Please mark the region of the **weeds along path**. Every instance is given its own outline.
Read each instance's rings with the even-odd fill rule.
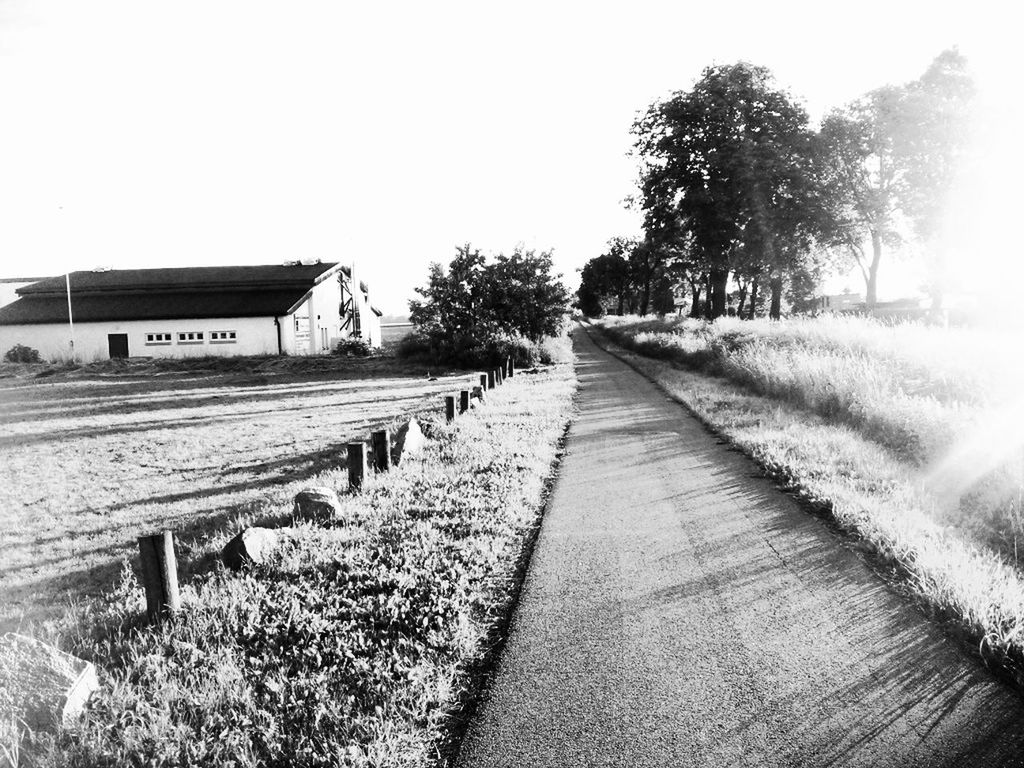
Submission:
[[[311,479],[340,493],[339,506],[327,520],[292,520],[289,502],[269,496],[268,518],[258,523],[277,527],[279,543],[265,561],[233,571],[210,562],[242,525],[227,520],[204,545],[206,569],[188,567],[197,555],[178,551],[182,609],[174,621],[146,624],[144,591],[131,573],[59,620],[46,640],[97,666],[100,686],[79,726],[53,735],[27,733],[3,708],[10,706],[0,694],[0,757],[19,748],[25,765],[51,768],[127,766],[353,768],[423,768],[441,764],[453,737],[519,585],[519,567],[538,525],[549,477],[571,414],[576,378],[572,365],[554,365],[519,374],[451,423],[436,402],[420,416],[427,442],[419,453],[409,453],[388,472],[370,475],[359,493],[347,493],[347,473],[332,468]]]
[[[467,734],[458,763],[463,766],[872,766],[1024,765],[1024,702],[886,586],[820,522],[763,479],[751,461],[726,447],[653,384],[576,331],[580,414],[570,430],[560,477],[554,489],[506,646],[488,694]]]

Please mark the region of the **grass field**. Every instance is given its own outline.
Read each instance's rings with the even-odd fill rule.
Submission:
[[[832,319],[775,323],[608,318],[600,324],[608,337],[623,346],[632,362],[760,462],[765,469],[848,530],[898,574],[897,582],[937,613],[961,626],[987,657],[1000,660],[1024,683],[1024,529],[1021,524],[1022,454],[1024,431],[1021,409],[1022,378],[1013,335],[913,326],[890,327],[863,320]]]
[[[193,562],[190,553],[236,518],[257,516],[285,508],[295,492],[322,472],[337,466],[347,440],[366,437],[370,427],[400,418],[428,403],[439,408],[441,394],[464,388],[471,380],[465,373],[428,378],[426,369],[385,359],[268,359],[155,362],[127,366],[103,365],[36,378],[33,374],[52,369],[10,368],[0,388],[0,632],[59,615],[68,602],[110,587],[124,559],[136,557],[136,536],[170,527],[178,532],[185,562]]]
[[[310,379],[296,372],[266,381],[201,374],[134,381],[56,381],[44,388],[18,380],[4,390],[12,430],[5,450],[20,457],[23,475],[12,475],[14,487],[31,500],[37,486],[59,491],[66,481],[35,479],[76,457],[83,496],[71,489],[43,515],[21,512],[36,533],[5,541],[5,556],[18,558],[4,591],[18,595],[29,615],[51,617],[37,634],[98,666],[101,684],[84,722],[73,731],[29,734],[8,717],[0,718],[0,763],[48,766],[174,765],[427,766],[445,763],[510,611],[560,441],[571,416],[575,377],[571,364],[520,373],[453,425],[444,423],[437,394],[461,387],[467,377],[425,378],[342,375]],[[370,423],[423,405],[428,447],[352,495],[335,453],[347,437],[364,436]],[[190,534],[179,552],[183,609],[175,621],[146,626],[142,589],[130,568],[119,571],[118,559],[134,553],[134,533],[154,528],[157,520]],[[218,565],[217,552],[245,523],[276,526],[282,543],[267,563],[234,573]],[[324,524],[294,523],[288,517],[292,493],[308,483],[335,488],[343,496],[340,513]],[[104,591],[57,615],[40,603],[47,595],[84,594],[95,587]],[[38,564],[19,550],[34,545],[40,552],[49,538],[65,542],[58,555]],[[61,516],[61,503],[77,511],[58,537],[46,532]],[[97,561],[90,569],[75,569],[85,548]],[[77,544],[80,534],[96,541],[87,547]]]

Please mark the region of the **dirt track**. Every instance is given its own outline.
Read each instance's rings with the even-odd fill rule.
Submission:
[[[463,742],[461,766],[1024,766],[1024,702],[884,585],[831,531],[760,477],[749,460],[728,449],[655,386],[577,331],[581,413],[570,431],[567,451],[492,688]]]

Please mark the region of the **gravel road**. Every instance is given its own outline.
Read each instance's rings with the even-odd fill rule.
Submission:
[[[1024,765],[1024,701],[885,585],[836,535],[759,475],[751,461],[726,447],[653,384],[595,345],[582,330],[575,335],[581,385],[580,408],[505,647],[487,695],[467,733],[458,762],[459,766],[997,766]]]

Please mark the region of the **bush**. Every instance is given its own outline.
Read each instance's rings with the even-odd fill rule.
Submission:
[[[365,357],[371,355],[371,349],[368,343],[364,340],[360,338],[351,338],[340,341],[334,349],[334,354],[342,356]]]
[[[5,353],[4,360],[8,362],[21,363],[37,363],[41,362],[40,354],[37,350],[21,344],[17,344]]]
[[[444,364],[464,368],[486,368],[498,365],[510,356],[517,368],[529,368],[537,365],[572,361],[571,344],[566,336],[546,337],[537,342],[515,335],[495,335],[481,340],[469,335],[462,335],[447,339],[432,338],[422,333],[413,333],[402,338],[397,344],[396,355],[400,358],[434,364]]]
[[[435,362],[467,367],[495,365],[511,356],[518,366],[533,366],[540,358],[540,345],[543,338],[562,333],[569,308],[569,296],[558,275],[554,275],[551,254],[517,249],[510,255],[499,254],[490,265],[480,251],[467,246],[458,248],[456,258],[446,267],[436,263],[431,265],[427,286],[416,289],[422,298],[410,301],[410,316],[420,338],[399,345],[397,352],[401,357],[423,357]]]
[[[396,343],[395,350],[396,356],[402,359],[413,360],[428,362],[432,360],[432,351],[430,339],[423,334],[416,332],[412,332],[403,337]]]

